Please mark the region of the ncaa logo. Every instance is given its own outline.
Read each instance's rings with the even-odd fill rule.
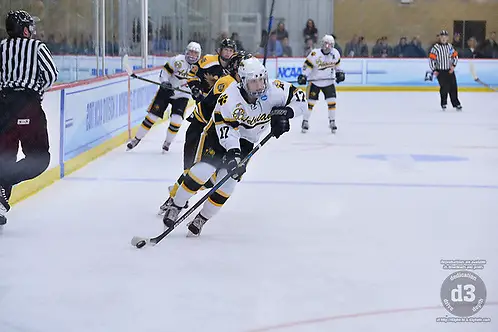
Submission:
[[[263,95],[261,98],[262,101],[266,101],[268,98],[268,96],[267,95]]]

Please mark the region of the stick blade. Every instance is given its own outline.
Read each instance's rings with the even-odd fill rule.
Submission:
[[[478,77],[476,73],[475,67],[473,62],[470,62],[469,65],[470,72],[475,82],[476,81],[478,80]]]
[[[129,58],[127,54],[126,54],[123,56],[122,63],[123,68],[130,76],[133,75],[133,71],[129,63]]]

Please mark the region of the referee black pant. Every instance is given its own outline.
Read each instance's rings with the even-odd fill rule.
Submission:
[[[437,77],[440,87],[440,92],[441,106],[447,105],[447,99],[449,93],[450,99],[453,107],[460,106],[460,102],[458,98],[458,89],[455,72],[451,73],[447,70],[438,70],[439,73]]]
[[[21,182],[32,179],[38,176],[46,170],[50,161],[49,145],[47,129],[47,122],[45,114],[41,106],[41,100],[37,93],[25,90],[21,91],[15,91],[10,89],[0,91],[0,184],[6,191],[7,198],[10,198],[13,186]],[[19,142],[25,158],[17,161]]]

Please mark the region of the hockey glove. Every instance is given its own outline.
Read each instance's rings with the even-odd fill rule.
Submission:
[[[336,83],[339,83],[345,81],[345,73],[342,71],[337,70],[336,73]]]
[[[278,139],[282,135],[290,130],[290,124],[289,119],[295,115],[291,107],[285,106],[277,106],[272,108],[271,114],[271,133]]]
[[[162,82],[160,86],[161,86],[162,89],[167,90],[173,90],[173,87],[171,83],[166,81],[164,82]]]
[[[225,156],[226,160],[226,163],[228,172],[233,172],[232,178],[236,180],[238,180],[246,171],[246,164],[238,166],[241,160],[241,156],[240,158],[241,153],[239,149],[234,148],[229,150],[228,150]]]
[[[175,91],[173,89],[173,87],[170,82],[162,82],[161,85],[161,96],[168,98],[174,95],[175,93]]]
[[[198,102],[198,103],[203,101],[204,97],[201,91],[198,87],[194,87],[191,89],[192,95],[193,97],[196,102]]]
[[[303,85],[305,85],[307,82],[307,77],[305,76],[306,75],[300,74],[297,79],[298,84]]]

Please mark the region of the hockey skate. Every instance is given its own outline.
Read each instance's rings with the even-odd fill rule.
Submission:
[[[163,154],[169,151],[169,150],[171,143],[171,142],[164,141],[164,142],[162,146],[162,152]]]
[[[173,199],[174,198],[170,197],[160,206],[158,214],[159,216],[163,216],[164,215],[167,208],[169,206],[173,204]],[[187,201],[184,207],[184,209],[187,209],[188,207],[188,201]],[[173,186],[169,186],[168,189],[171,193]]]
[[[335,120],[330,120],[329,125],[329,126],[331,130],[332,134],[335,134],[337,130],[337,127],[335,123]]]
[[[447,107],[447,105],[441,105],[442,111],[446,111]]]
[[[175,205],[172,201],[171,204],[166,206],[165,210],[164,211],[163,223],[164,223],[166,229],[174,227],[175,224],[178,218],[179,213],[181,212],[182,208]]]
[[[6,197],[4,188],[1,185],[0,187],[0,226],[3,225],[5,225],[7,223],[7,219],[5,215],[10,209],[10,206]]]
[[[462,111],[462,107],[463,106],[459,105],[455,107],[457,111],[461,112]]]
[[[173,199],[174,198],[170,197],[160,206],[158,213],[159,216],[163,216],[164,215],[167,208],[169,206],[173,203]]]
[[[197,237],[200,235],[203,226],[208,220],[200,214],[198,214],[188,225],[188,229],[189,231],[187,235],[187,237]]]
[[[128,142],[127,145],[127,151],[131,150],[137,146],[139,144],[140,140],[141,139],[134,138]]]
[[[302,131],[302,133],[306,133],[308,131],[309,127],[308,121],[307,120],[303,120],[302,123],[302,127],[301,125]]]

